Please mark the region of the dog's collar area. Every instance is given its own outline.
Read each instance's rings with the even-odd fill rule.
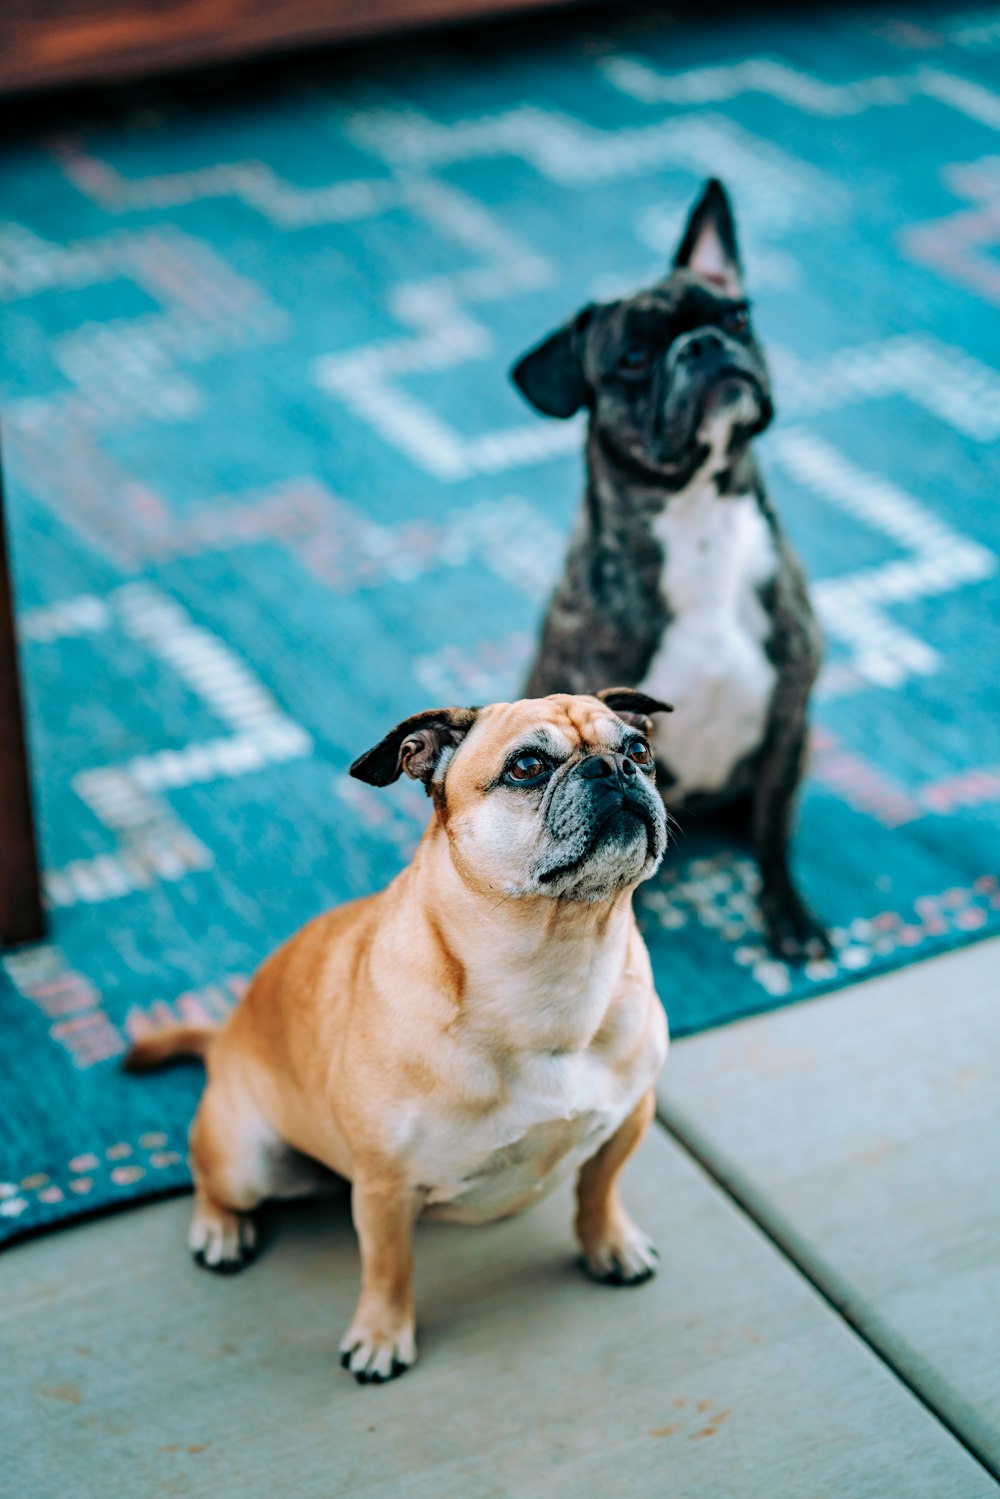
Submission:
[[[658,499],[665,493],[670,494],[682,491],[697,477],[699,471],[711,458],[711,447],[701,440],[697,441],[689,458],[675,464],[658,464],[626,448],[612,445],[603,429],[592,421],[592,433],[604,464],[609,465],[616,476],[624,475],[631,482],[654,493]]]

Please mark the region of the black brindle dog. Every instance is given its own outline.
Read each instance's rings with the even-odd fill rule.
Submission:
[[[769,943],[777,954],[793,962],[830,951],[826,933],[798,895],[789,870],[788,843],[807,748],[809,695],[820,664],[821,643],[803,574],[767,497],[750,445],[773,417],[767,367],[751,328],[730,204],[721,183],[709,181],[691,215],[669,276],[632,298],[588,307],[517,362],[512,377],[529,402],[546,415],[567,419],[582,407],[590,411],[587,444],[588,485],[561,579],[551,600],[526,692],[533,696],[627,684],[674,703],[676,711],[658,730],[655,746],[663,794],[670,808],[695,811],[731,808],[746,812],[763,880],[760,901]]]

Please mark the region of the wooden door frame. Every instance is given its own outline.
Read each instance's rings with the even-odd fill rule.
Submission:
[[[0,945],[9,946],[40,940],[46,932],[35,831],[13,601],[13,593],[6,534],[2,469],[0,464]]]

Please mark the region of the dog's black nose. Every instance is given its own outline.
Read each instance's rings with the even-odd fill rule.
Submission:
[[[629,777],[637,775],[637,768],[631,760],[624,756],[605,754],[596,754],[586,758],[578,765],[578,773],[586,779],[595,780],[604,779],[613,780],[620,776]]]
[[[683,350],[683,357],[693,361],[702,359],[710,354],[720,355],[724,346],[719,335],[712,331],[707,330],[689,338]]]
[[[617,769],[614,759],[607,755],[591,755],[581,762],[578,768],[578,773],[583,777],[589,779],[608,779],[616,777]]]

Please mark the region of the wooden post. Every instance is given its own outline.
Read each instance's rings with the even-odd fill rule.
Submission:
[[[8,946],[39,940],[46,932],[36,848],[13,607],[12,585],[6,539],[2,478],[0,471],[0,944]]]

